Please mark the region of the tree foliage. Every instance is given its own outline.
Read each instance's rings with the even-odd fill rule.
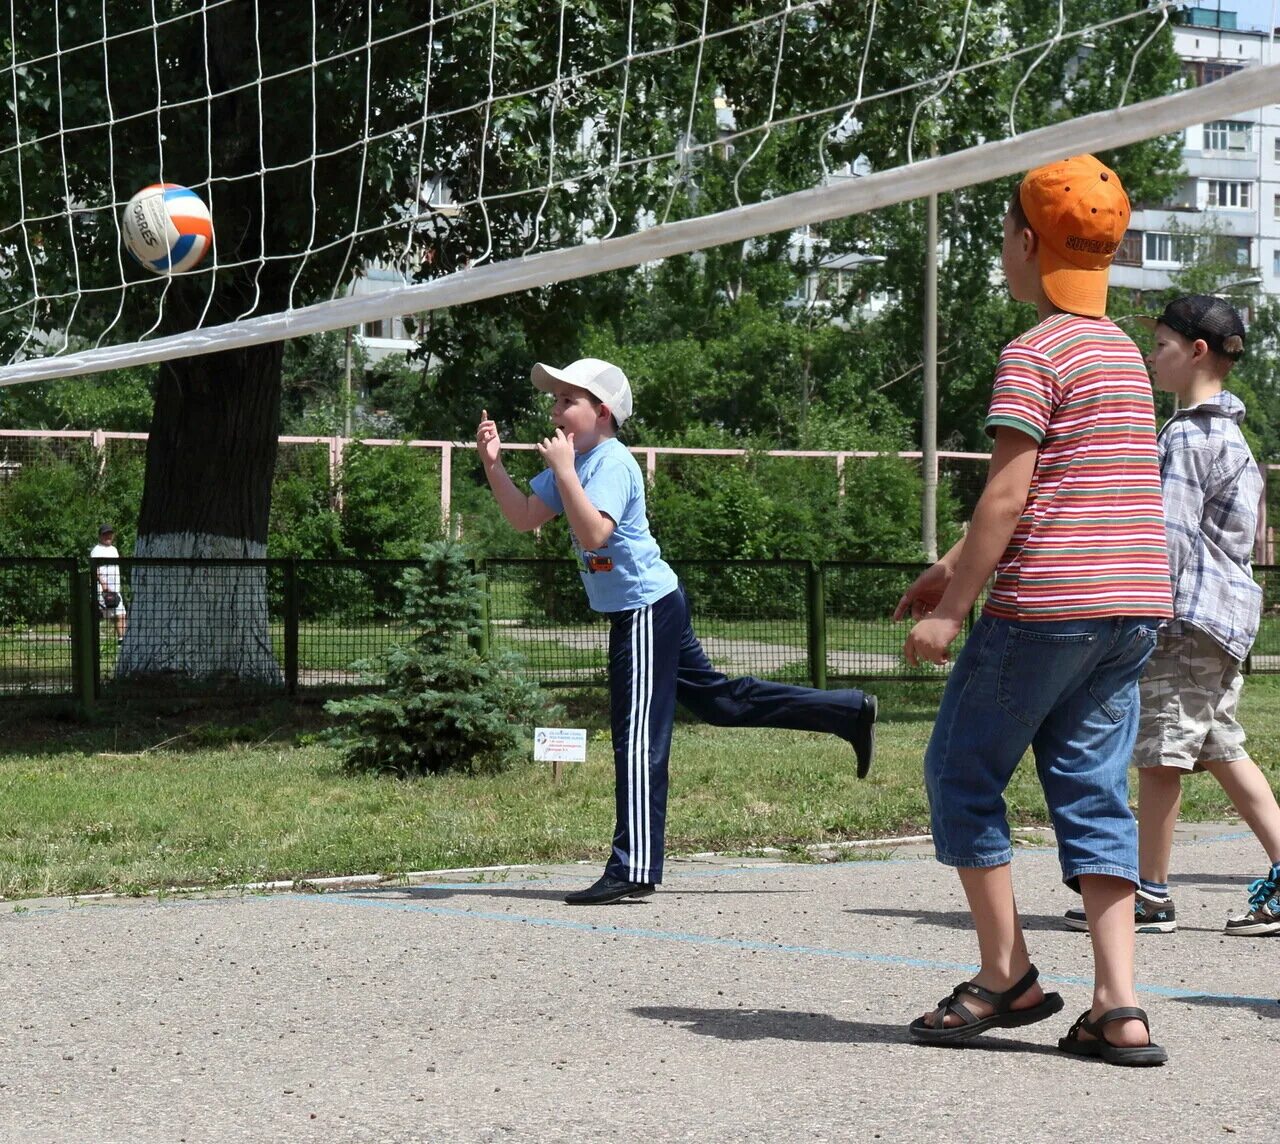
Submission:
[[[48,216],[44,227],[7,232],[13,273],[0,279],[0,299],[24,318],[0,331],[0,350],[12,349],[33,325],[58,330],[66,321],[77,276],[96,290],[77,301],[77,317],[132,337],[153,325],[163,295],[165,331],[194,320],[212,296],[207,322],[325,298],[369,260],[391,261],[429,279],[460,268],[807,188],[860,157],[876,171],[969,145],[1092,111],[1169,91],[1180,82],[1168,30],[1143,45],[1151,20],[1123,21],[1022,55],[1013,49],[1054,39],[1058,8],[1025,0],[976,5],[951,0],[925,5],[825,4],[773,21],[778,5],[747,0],[555,5],[513,0],[462,8],[432,26],[432,51],[404,31],[440,15],[427,0],[336,0],[300,35],[296,4],[233,1],[204,10],[195,0],[15,7],[12,50],[26,61],[16,76],[14,114],[0,150],[0,217]],[[417,364],[384,370],[375,400],[406,434],[468,439],[481,406],[520,436],[539,423],[540,408],[527,379],[532,360],[566,361],[591,351],[619,358],[637,380],[636,441],[677,442],[701,425],[714,440],[798,447],[904,446],[915,439],[920,407],[923,209],[911,203],[823,225],[797,245],[787,233],[709,250],[632,273],[610,273],[424,316]],[[1031,320],[991,277],[1011,181],[941,196],[940,370],[942,444],[985,448],[981,418],[997,349]],[[220,270],[120,294],[114,204],[161,175],[195,186],[213,206]],[[334,431],[344,420],[339,336],[286,351],[284,417],[295,430]],[[1177,173],[1177,139],[1162,139],[1109,154],[1136,202],[1160,199]],[[821,306],[794,304],[796,281],[837,252],[871,257]],[[418,158],[468,207],[455,215],[418,202]],[[1132,13],[1129,0],[1079,0],[1068,7],[1071,29]],[[15,147],[19,139],[56,139],[59,122],[85,125],[65,163],[58,147]],[[778,119],[772,131],[719,140],[718,97],[735,130]],[[91,30],[59,58],[59,18]],[[843,118],[794,114],[845,103],[856,93],[862,101]],[[29,416],[43,422],[81,417],[56,403]],[[246,470],[235,455],[225,456],[228,486]],[[268,362],[262,384],[280,386],[282,366]],[[872,317],[860,305],[872,294],[890,301]],[[568,168],[584,176],[545,191]]]

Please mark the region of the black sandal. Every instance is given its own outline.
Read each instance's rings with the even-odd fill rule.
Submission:
[[[915,1019],[907,1028],[911,1036],[922,1043],[944,1044],[965,1042],[991,1029],[1020,1027],[1043,1020],[1059,1012],[1065,1004],[1058,992],[1046,993],[1038,1005],[1016,1010],[1011,1008],[1013,1002],[1023,995],[1038,979],[1038,969],[1032,965],[1025,975],[1009,989],[999,993],[988,990],[971,982],[961,982],[950,994],[939,1002],[939,1007],[932,1015],[932,1025],[923,1017]],[[993,1006],[994,1012],[980,1019],[960,1000],[964,994],[972,995]],[[948,1014],[958,1015],[963,1024],[951,1027],[944,1026]]]
[[[1144,1046],[1116,1046],[1103,1037],[1103,1026],[1115,1020],[1139,1019],[1149,1032],[1149,1021],[1145,1010],[1135,1007],[1117,1007],[1103,1013],[1096,1022],[1089,1020],[1089,1011],[1084,1012],[1071,1027],[1067,1035],[1059,1039],[1058,1046],[1061,1052],[1082,1057],[1099,1058],[1108,1063],[1123,1066],[1152,1066],[1164,1064],[1168,1058],[1167,1051],[1159,1045],[1150,1042]],[[1082,1031],[1090,1035],[1091,1040],[1083,1040],[1078,1036]]]

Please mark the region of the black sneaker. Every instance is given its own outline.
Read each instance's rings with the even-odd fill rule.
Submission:
[[[638,883],[624,880],[605,874],[587,889],[566,894],[564,899],[567,904],[591,905],[596,904],[607,904],[625,899],[645,897],[654,893],[656,886],[652,883]]]
[[[878,713],[878,702],[874,695],[864,693],[863,703],[859,713],[855,718],[850,741],[857,760],[856,774],[858,779],[864,779],[869,771],[874,757],[876,724]]]
[[[1173,933],[1177,929],[1175,908],[1171,898],[1160,899],[1138,890],[1135,899],[1135,932],[1149,934]],[[1087,931],[1089,927],[1084,909],[1078,907],[1065,911],[1064,924],[1074,930]]]
[[[1224,933],[1245,936],[1257,936],[1280,933],[1280,884],[1272,874],[1267,877],[1257,880],[1250,884],[1249,911],[1243,914],[1229,919],[1224,926]]]

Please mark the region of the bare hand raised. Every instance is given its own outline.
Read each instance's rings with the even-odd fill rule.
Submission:
[[[477,429],[476,439],[478,452],[485,467],[490,467],[500,461],[501,443],[495,422],[488,418],[487,409],[482,411],[481,420]]]
[[[893,613],[893,621],[902,620],[909,612],[913,620],[920,620],[932,613],[938,605],[954,574],[954,570],[942,561],[938,561],[921,573],[900,599]]]
[[[538,443],[537,448],[547,467],[557,474],[573,470],[575,454],[573,433],[565,434],[563,430],[557,429],[554,437],[544,439]]]

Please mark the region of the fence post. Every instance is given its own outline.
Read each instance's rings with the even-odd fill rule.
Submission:
[[[82,711],[89,712],[95,708],[97,679],[95,650],[97,627],[93,613],[94,600],[91,574],[73,566],[69,571],[72,675],[73,693]]]
[[[485,560],[478,559],[473,562],[473,568],[478,580],[478,587],[480,591],[480,612],[478,629],[470,638],[470,644],[474,651],[483,658],[488,658],[490,650],[490,635],[491,615],[487,576],[485,572]]]
[[[806,610],[807,614],[809,674],[812,686],[818,689],[825,689],[827,685],[827,663],[825,597],[823,566],[812,561],[806,568]]]
[[[296,558],[290,558],[284,565],[284,670],[286,694],[291,697],[296,696],[298,687],[299,651],[299,610],[297,564]]]

